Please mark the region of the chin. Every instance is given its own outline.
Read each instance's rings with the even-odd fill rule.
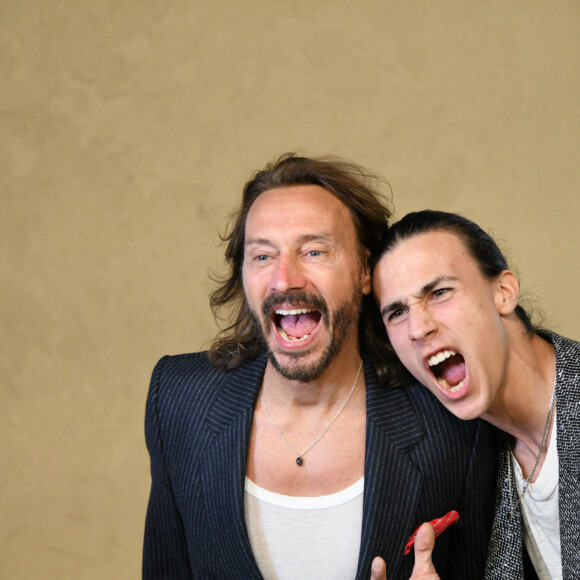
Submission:
[[[478,406],[476,408],[472,405],[454,403],[451,401],[441,401],[450,413],[460,419],[466,421],[477,419],[481,417],[484,412],[484,410]]]
[[[308,353],[297,353],[293,355],[286,355],[269,351],[269,358],[275,368],[285,379],[303,382],[309,382],[317,379],[321,376],[328,366],[330,362],[327,357],[312,358],[307,356]]]

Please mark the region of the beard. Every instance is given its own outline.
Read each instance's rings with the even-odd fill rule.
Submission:
[[[342,350],[346,341],[351,337],[353,332],[358,333],[358,329],[363,295],[362,288],[357,285],[351,298],[341,303],[334,311],[330,312],[326,303],[321,297],[312,294],[300,293],[289,295],[272,295],[265,300],[262,306],[262,323],[252,311],[255,323],[259,328],[267,350],[268,357],[274,368],[286,379],[304,382],[310,382],[320,377],[330,364]],[[314,360],[306,360],[316,347],[298,352],[292,352],[284,353],[285,362],[281,361],[270,347],[268,337],[271,332],[269,321],[273,306],[281,303],[288,305],[307,304],[321,312],[321,323],[325,325],[328,338],[327,343],[322,353]]]

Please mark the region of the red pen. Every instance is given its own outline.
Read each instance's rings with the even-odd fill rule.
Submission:
[[[454,524],[459,520],[459,513],[453,510],[448,512],[444,517],[433,519],[430,523],[434,527],[435,535],[437,538],[445,529]],[[411,536],[406,545],[404,554],[406,555],[410,553],[415,541],[416,535],[420,527],[420,525]]]

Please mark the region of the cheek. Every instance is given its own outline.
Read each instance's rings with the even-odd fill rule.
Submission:
[[[407,351],[400,357],[404,366],[413,374],[418,378],[424,374],[424,370],[422,365],[415,355],[411,352]]]
[[[401,361],[407,368],[412,369],[414,360],[413,353],[410,347],[409,340],[405,338],[403,328],[397,328],[388,332],[389,339],[397,355]]]
[[[242,281],[244,289],[251,292],[257,292],[263,287],[268,285],[268,269],[264,267],[260,268],[256,268],[249,265],[242,268]]]
[[[258,280],[256,276],[243,271],[242,280],[244,294],[248,303],[254,311],[256,304],[261,303],[263,299],[260,296],[259,285]]]

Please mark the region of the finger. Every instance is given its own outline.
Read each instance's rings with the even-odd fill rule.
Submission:
[[[375,557],[372,563],[371,570],[371,580],[386,580],[386,564],[384,560],[380,557]]]
[[[414,545],[415,563],[414,572],[427,573],[436,572],[432,562],[432,554],[435,544],[435,533],[433,527],[430,523],[424,523],[418,530]]]

